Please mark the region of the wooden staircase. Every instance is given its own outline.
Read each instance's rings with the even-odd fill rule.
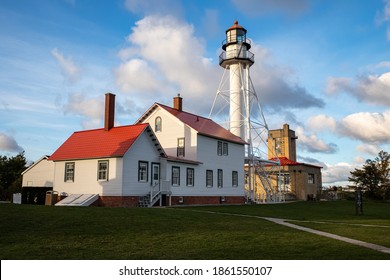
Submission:
[[[148,193],[147,195],[140,197],[138,204],[138,207],[152,207],[160,200],[162,196],[162,192],[160,190],[159,192],[153,195],[153,197],[151,193]]]
[[[160,182],[151,187],[149,192],[145,196],[141,196],[139,200],[138,206],[141,207],[152,207],[158,202],[160,202],[160,206],[161,204],[163,195],[169,195],[171,194],[170,187],[170,181],[160,181]]]

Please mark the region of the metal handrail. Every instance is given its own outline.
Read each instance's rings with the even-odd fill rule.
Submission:
[[[251,52],[247,50],[232,50],[228,51],[223,51],[219,57],[219,61],[220,65],[223,61],[230,59],[245,59],[250,60],[253,64],[254,62],[254,54]]]
[[[235,43],[245,43],[251,45],[251,40],[247,38],[243,39],[241,38],[243,37],[238,36],[235,38],[239,40],[229,40],[229,42],[227,42],[227,39],[225,39],[222,41],[222,45],[225,45]]]

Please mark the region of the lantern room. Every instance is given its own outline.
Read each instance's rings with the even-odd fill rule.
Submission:
[[[246,49],[249,50],[251,46],[249,40],[247,40],[246,35],[247,31],[245,28],[238,24],[238,22],[236,19],[233,26],[229,27],[226,31],[226,38],[223,43],[222,49],[225,50],[228,45],[242,43],[246,45]]]

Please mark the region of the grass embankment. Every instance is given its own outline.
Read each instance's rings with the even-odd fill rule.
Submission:
[[[382,203],[366,203],[364,216],[355,216],[353,202],[342,201],[338,202],[306,202],[272,205],[196,207],[169,209],[160,208],[144,209],[137,208],[53,207],[44,206],[0,204],[0,259],[165,259],[386,259],[390,259],[390,255],[331,239],[287,228],[261,219],[205,213],[197,211],[209,211],[231,213],[237,213],[254,216],[275,217],[305,221],[335,221],[345,223],[381,225],[390,226],[390,204]],[[302,225],[390,247],[390,228],[366,228],[341,224],[317,224],[304,222]]]

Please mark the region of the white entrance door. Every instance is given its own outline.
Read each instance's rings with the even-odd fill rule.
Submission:
[[[158,163],[152,163],[152,186],[158,186],[160,181],[160,164]]]

